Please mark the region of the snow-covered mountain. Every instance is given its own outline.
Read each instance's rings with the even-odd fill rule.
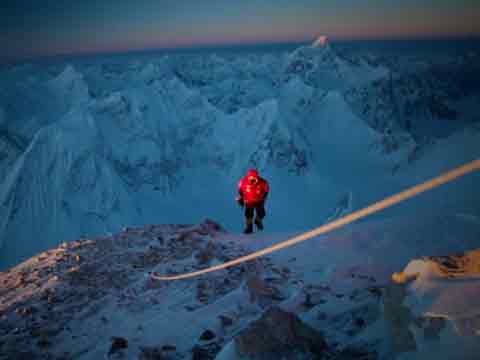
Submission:
[[[478,121],[479,114],[476,105],[479,99],[480,89],[478,82],[480,78],[479,55],[474,53],[468,56],[447,57],[438,59],[431,63],[425,60],[409,59],[391,64],[389,75],[378,79],[370,84],[352,87],[346,90],[344,94],[346,99],[356,113],[368,122],[371,126],[380,131],[388,129],[395,131],[400,128],[409,132],[420,142],[422,138],[436,136],[444,137],[461,127]]]
[[[478,127],[471,120],[442,138],[421,139],[397,109],[406,107],[408,97],[400,105],[397,101],[404,89],[396,68],[361,57],[353,59],[339,53],[331,43],[324,47],[306,46],[289,53],[220,55],[173,55],[136,59],[96,59],[49,65],[25,65],[2,69],[0,76],[0,267],[5,268],[63,241],[119,231],[122,227],[152,223],[197,223],[207,214],[236,232],[242,228],[242,215],[234,200],[238,179],[253,165],[270,181],[272,192],[267,207],[266,226],[271,231],[295,231],[314,226],[479,156]],[[438,196],[424,197],[431,202],[415,205],[427,212],[433,209],[448,213],[458,211],[478,215],[477,175],[461,181],[464,186],[437,191]],[[436,95],[438,87],[424,71],[413,72],[410,66],[404,77],[425,79],[418,87]],[[416,116],[416,125],[437,127],[437,118]],[[459,96],[457,104],[474,99],[479,93],[473,87],[467,97]],[[408,92],[417,89],[409,81]],[[469,67],[470,57],[462,60]]]

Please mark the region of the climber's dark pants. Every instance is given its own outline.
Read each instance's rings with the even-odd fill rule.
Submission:
[[[263,219],[265,217],[266,213],[264,205],[264,201],[260,202],[261,203],[250,205],[245,204],[245,217],[248,219],[253,219],[254,215],[255,210],[256,214],[259,219]]]

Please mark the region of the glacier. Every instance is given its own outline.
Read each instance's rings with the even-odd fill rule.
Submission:
[[[249,167],[256,167],[271,182],[272,194],[267,205],[266,231],[279,232],[305,230],[352,211],[479,156],[478,110],[473,106],[480,93],[472,80],[466,85],[466,74],[478,74],[478,55],[420,61],[346,54],[330,43],[321,47],[308,45],[277,54],[173,54],[145,57],[87,59],[48,64],[27,64],[3,67],[0,71],[0,268],[8,268],[37,253],[66,241],[117,232],[124,227],[158,223],[199,223],[207,214],[232,231],[241,231],[242,215],[234,200],[238,180]],[[382,217],[423,213],[479,215],[479,174],[475,174],[377,216]],[[446,65],[458,71],[446,79]]]

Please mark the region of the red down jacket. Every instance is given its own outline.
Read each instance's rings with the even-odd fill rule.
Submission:
[[[238,187],[239,193],[242,198],[247,206],[253,206],[265,200],[268,194],[269,190],[269,185],[267,181],[259,176],[258,172],[254,168],[248,171],[246,176],[239,181]]]

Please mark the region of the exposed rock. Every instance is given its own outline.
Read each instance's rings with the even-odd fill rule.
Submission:
[[[260,319],[253,322],[235,338],[235,343],[238,353],[243,356],[247,356],[252,359],[276,359],[287,358],[291,359],[298,353],[313,354],[320,356],[327,348],[326,343],[321,333],[302,322],[295,314],[287,312],[277,307],[272,307],[263,314]]]
[[[217,336],[216,335],[212,330],[208,329],[201,334],[201,335],[199,339],[203,341],[208,341],[213,339]]]
[[[226,315],[220,315],[218,316],[221,322],[222,327],[227,327],[233,325],[233,319],[230,317]]]
[[[51,344],[47,336],[41,336],[39,340],[37,341],[37,345],[42,348],[45,348],[50,346]]]
[[[21,351],[16,351],[14,357],[15,355],[14,359],[13,357],[10,359],[21,360],[29,360],[34,359],[37,355],[37,354],[31,351],[25,351],[19,350]]]
[[[142,360],[166,360],[166,358],[163,353],[161,348],[156,347],[142,347],[140,348],[141,352],[139,359]]]
[[[201,346],[197,345],[192,348],[192,360],[210,360],[214,359],[217,354],[221,349],[221,345],[214,343],[209,343],[211,344]]]
[[[128,340],[124,338],[120,337],[113,337],[111,347],[109,351],[109,354],[112,354],[116,352],[121,349],[124,349],[128,347]]]
[[[423,330],[423,337],[427,340],[439,340],[439,336],[442,330],[444,330],[446,326],[446,320],[442,318],[428,317],[421,317],[416,319],[416,325]]]
[[[441,332],[447,332],[449,341],[455,342],[468,341],[464,338],[473,338],[479,334],[480,328],[480,320],[478,293],[480,281],[480,250],[474,250],[463,254],[445,256],[425,257],[411,261],[403,271],[392,275],[395,284],[386,287],[384,294],[384,315],[389,331],[389,337],[393,351],[397,353],[417,350],[424,353],[441,345],[445,338]],[[472,352],[473,348],[459,353],[458,358],[463,358],[465,351]]]
[[[205,348],[199,346],[195,346],[192,350],[192,360],[209,360],[213,359],[213,358],[206,348],[205,350]]]
[[[199,225],[164,225],[125,229],[125,233],[63,243],[59,248],[42,253],[16,267],[0,273],[0,353],[15,359],[19,348],[32,349],[33,355],[28,358],[39,358],[50,352],[62,357],[65,341],[73,341],[71,355],[64,358],[73,358],[107,344],[109,353],[123,357],[122,350],[130,347],[126,338],[116,337],[111,339],[112,324],[115,318],[107,309],[111,305],[115,308],[120,308],[127,314],[142,311],[160,303],[173,284],[145,278],[145,274],[157,272],[152,267],[167,265],[166,273],[171,269],[177,272],[192,271],[198,263],[191,260],[192,253],[204,247],[222,256],[234,258],[246,250],[239,244],[224,244],[207,238],[222,228],[212,222]],[[222,276],[207,277],[198,280],[198,297],[201,302],[193,304],[192,310],[205,306],[236,288],[242,283],[246,273],[237,268],[225,272],[228,281]],[[169,344],[149,347],[141,347],[139,357],[143,359],[174,359],[185,356],[186,349],[177,350],[175,346]],[[203,333],[200,340],[202,345],[195,348],[195,357],[212,359],[220,349],[223,338],[211,330]],[[83,326],[87,321],[93,325],[108,329],[97,338],[86,333]],[[154,330],[131,324],[141,333]],[[159,242],[159,238],[164,240],[163,247]],[[199,334],[205,329],[198,328]],[[193,287],[193,297],[197,288]]]
[[[359,347],[347,346],[347,347],[338,352],[334,354],[334,359],[343,360],[375,360],[379,358],[377,353],[368,349]]]
[[[205,281],[202,281],[197,284],[197,290],[196,297],[198,301],[203,303],[208,301],[210,291],[209,287],[210,289],[209,283]]]
[[[206,247],[200,250],[195,256],[195,257],[198,261],[201,264],[205,264],[210,262],[215,256],[216,250],[217,250],[215,244],[211,241],[209,241],[206,246]]]
[[[365,326],[366,323],[364,319],[362,318],[355,318],[354,323],[356,326],[360,328]]]
[[[326,303],[325,294],[321,292],[306,292],[305,295],[305,299],[304,304],[307,308],[317,306],[315,305]]]
[[[449,277],[476,275],[480,274],[480,249],[470,251],[464,254],[462,254],[447,256],[426,257],[422,260],[432,262],[442,276]]]
[[[162,346],[144,346],[140,347],[141,352],[140,356],[140,360],[169,360],[175,356],[175,352],[177,349],[175,345],[167,344]]]
[[[403,303],[406,295],[405,288],[401,285],[393,285],[386,288],[384,295],[384,316],[388,325],[389,333],[389,337],[393,351],[396,353],[401,353],[416,350],[417,347],[413,333],[410,329],[410,325],[413,319],[411,312]]]
[[[214,235],[218,232],[225,232],[225,228],[224,230],[221,225],[214,221],[210,219],[206,219],[201,226],[208,231],[209,234]]]
[[[268,302],[272,300],[280,301],[285,299],[285,297],[280,290],[276,287],[272,285],[267,284],[262,278],[257,275],[249,276],[246,282],[248,291],[250,295],[250,302],[255,302],[256,301],[262,303]]]
[[[18,315],[23,316],[29,316],[33,314],[36,310],[36,308],[31,306],[27,306],[29,307],[25,307],[17,308],[15,311]]]
[[[459,290],[469,286],[478,293],[478,273],[475,252],[462,256],[423,258],[402,272],[413,281],[386,287],[382,282],[373,287],[366,275],[348,270],[348,279],[365,279],[362,289],[331,288],[322,281],[311,283],[292,265],[289,270],[287,257],[283,261],[267,257],[184,282],[159,281],[147,276],[149,272],[163,275],[169,271],[180,273],[199,269],[198,261],[191,255],[204,248],[222,262],[245,254],[247,247],[228,238],[213,239],[211,233],[201,236],[199,230],[207,232],[208,227],[167,225],[152,228],[130,229],[128,233],[90,240],[80,240],[62,245],[63,251],[53,250],[0,274],[0,353],[15,360],[18,349],[32,350],[32,358],[48,357],[63,358],[90,357],[110,350],[113,359],[136,355],[141,360],[215,359],[222,347],[238,357],[233,358],[293,360],[317,359],[370,360],[380,358],[376,352],[386,348],[392,355],[417,349],[419,354],[428,346],[435,346],[459,329],[477,339],[471,332],[480,328],[480,318],[475,313],[475,296],[442,296],[442,291],[423,299],[423,294],[456,284]],[[198,317],[200,321],[171,327],[168,332],[158,333],[158,328],[168,326],[172,318],[177,320],[176,314],[169,314],[167,322],[159,308],[177,311],[181,322]],[[125,338],[113,338],[119,316],[125,316],[131,329],[122,329]],[[444,318],[430,313],[431,308],[437,311],[452,309],[457,311]],[[141,340],[155,339],[156,343],[138,347]],[[282,303],[262,314],[258,313],[277,302]],[[24,287],[15,288],[17,279],[22,279]],[[89,324],[99,328],[92,337]],[[300,313],[308,320],[308,326],[298,317]],[[160,236],[166,240],[163,247],[157,242]],[[148,313],[148,321],[138,314]],[[179,338],[178,347],[170,344]],[[64,355],[66,343],[70,354]],[[420,299],[421,308],[414,302]],[[251,323],[252,316],[260,317]],[[211,325],[205,328],[206,318]],[[351,348],[345,342],[356,345]]]
[[[176,346],[174,345],[168,344],[166,344],[161,347],[162,351],[176,351]]]

